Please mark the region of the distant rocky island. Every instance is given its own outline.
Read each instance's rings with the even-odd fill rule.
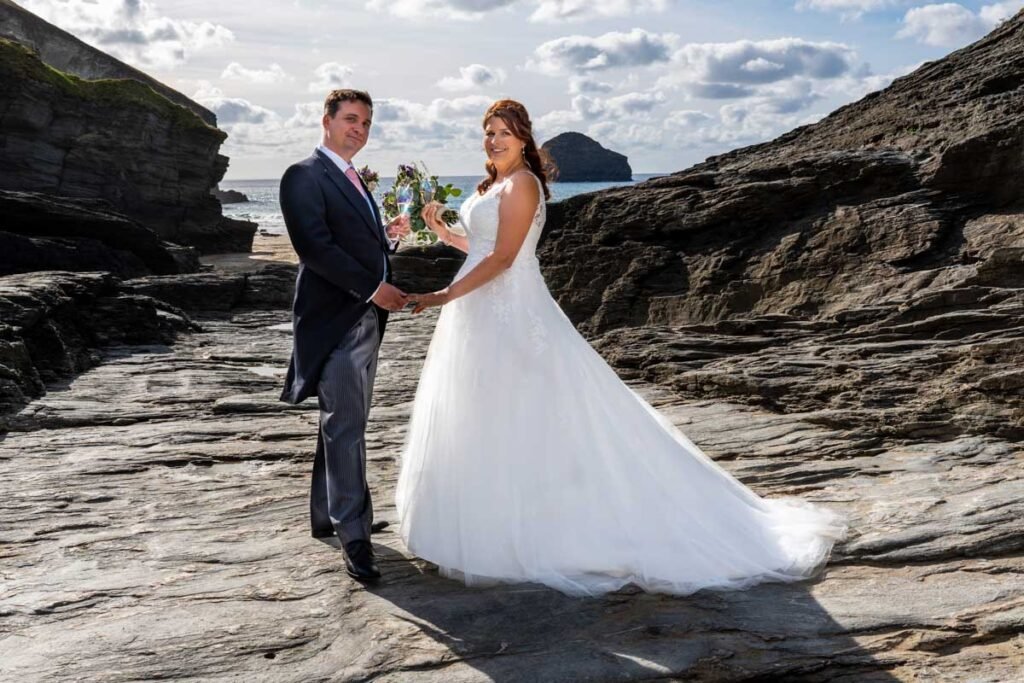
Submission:
[[[625,155],[607,149],[596,141],[580,133],[574,132],[565,132],[544,143],[541,148],[550,155],[558,170],[556,181],[561,182],[607,182],[632,180],[632,170]]]
[[[217,186],[212,192],[215,197],[219,200],[221,204],[245,203],[250,201],[248,197],[243,193],[239,191],[231,189],[221,189]]]

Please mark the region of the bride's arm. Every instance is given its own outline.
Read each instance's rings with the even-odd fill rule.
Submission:
[[[446,225],[444,229],[444,236],[439,235],[439,239],[445,243],[458,249],[464,253],[468,254],[469,248],[468,237],[453,233]]]
[[[513,178],[502,191],[499,213],[499,223],[494,249],[464,276],[439,292],[421,298],[414,312],[418,312],[431,305],[442,305],[469,293],[490,281],[512,265],[530,229],[540,198],[538,186],[530,175],[524,173],[517,178]]]

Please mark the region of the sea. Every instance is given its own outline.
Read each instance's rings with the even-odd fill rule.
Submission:
[[[286,234],[278,199],[279,179],[261,180],[223,180],[218,186],[223,190],[232,189],[243,193],[249,198],[249,202],[223,205],[224,215],[257,223],[260,230],[272,234]],[[607,182],[553,183],[549,186],[553,203],[576,195],[614,187],[628,186],[652,178],[668,174],[658,173],[654,174],[634,174],[631,182]],[[448,206],[457,210],[475,188],[482,176],[440,176],[439,182],[445,185],[450,184],[462,190],[463,195],[449,199]],[[382,177],[375,195],[379,206],[384,191],[393,185],[394,178]]]

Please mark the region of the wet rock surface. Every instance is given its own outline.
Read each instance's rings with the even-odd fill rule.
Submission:
[[[136,343],[169,343],[181,332],[196,328],[183,312],[164,302],[123,289],[119,280],[108,273],[79,273],[50,271],[0,277],[0,425],[0,438],[7,427],[7,418],[31,399],[43,395],[46,384],[61,381],[99,363],[102,357],[102,348],[115,344]]]
[[[1024,455],[1018,444],[988,433],[899,445],[867,424],[832,424],[812,411],[783,414],[722,398],[686,402],[664,388],[638,382],[637,388],[711,455],[761,495],[797,495],[846,512],[852,533],[835,551],[825,574],[813,582],[672,597],[624,591],[598,599],[572,599],[533,584],[472,589],[439,577],[432,565],[409,556],[396,535],[393,490],[410,405],[434,318],[397,315],[388,323],[369,434],[368,473],[378,515],[393,525],[374,538],[386,580],[369,590],[347,579],[339,550],[308,537],[306,496],[317,414],[313,403],[293,407],[276,401],[290,345],[287,313],[276,309],[194,314],[202,328],[168,345],[110,347],[102,364],[58,386],[11,417],[0,443],[0,472],[7,494],[0,499],[0,546],[5,590],[0,598],[0,644],[4,677],[14,680],[127,680],[154,679],[514,681],[679,679],[841,681],[936,680],[1013,680],[1024,664],[1021,611],[1024,600],[1024,486],[1020,478]]]

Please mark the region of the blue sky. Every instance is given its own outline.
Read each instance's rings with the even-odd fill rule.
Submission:
[[[376,101],[372,139],[357,159],[389,175],[397,163],[421,159],[439,174],[478,174],[482,166],[480,115],[498,96],[519,99],[530,109],[539,143],[566,129],[583,132],[627,156],[636,173],[674,171],[733,148],[769,139],[798,125],[809,123],[929,61],[976,40],[1024,5],[1024,0],[936,3],[901,0],[750,0],[746,1],[646,0],[255,0],[237,3],[185,0],[15,0],[33,12],[152,75],[216,111],[229,138],[222,151],[232,159],[227,178],[277,178],[288,164],[309,154],[318,139],[323,96],[334,86],[368,89]]]

